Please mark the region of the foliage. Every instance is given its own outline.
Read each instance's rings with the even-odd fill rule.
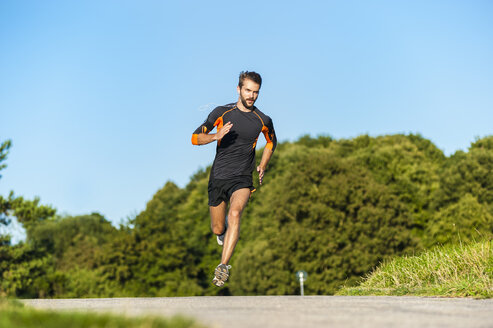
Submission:
[[[177,316],[168,319],[149,317],[126,318],[126,317],[109,314],[71,313],[68,312],[58,313],[51,311],[43,311],[31,309],[23,306],[21,302],[9,300],[0,299],[0,327],[5,328],[36,328],[40,327],[63,328],[69,327],[74,328],[155,328],[182,328],[193,327],[198,328],[202,326],[195,323],[193,320]]]
[[[0,236],[0,294],[21,297],[93,297],[223,295],[274,295],[297,294],[299,286],[294,274],[298,270],[309,272],[305,287],[305,294],[333,294],[343,285],[354,286],[379,264],[400,256],[414,254],[435,246],[471,242],[491,238],[493,231],[493,136],[477,139],[466,152],[459,151],[447,158],[433,143],[419,135],[401,135],[373,136],[364,135],[351,139],[334,139],[328,136],[303,136],[298,141],[279,143],[261,187],[253,177],[257,188],[243,214],[241,237],[231,262],[231,279],[221,290],[211,285],[212,273],[220,258],[221,250],[210,230],[210,221],[207,203],[207,189],[210,167],[197,171],[184,189],[169,181],[151,199],[144,210],[126,224],[115,228],[100,213],[61,218],[52,207],[40,204],[40,199],[26,200],[11,193],[7,198],[0,197],[0,220],[7,225],[10,217],[15,216],[27,230],[27,241],[18,245],[11,245],[9,236]],[[0,154],[6,154],[9,147],[4,142]]]
[[[339,295],[409,295],[432,296],[463,296],[480,298],[493,297],[493,241],[475,242],[477,243],[442,246],[434,248],[417,256],[399,257],[380,265],[360,286],[340,290]]]
[[[6,168],[8,166],[4,163],[2,164],[6,159],[10,148],[12,144],[11,141],[12,140],[5,140],[0,146],[0,171]],[[0,174],[0,178],[2,177]]]
[[[13,193],[11,193],[8,199],[6,199],[2,196],[0,194],[0,225],[8,225],[10,222],[7,216],[8,210],[10,209],[10,205],[9,201],[13,197]],[[1,143],[0,148],[0,171],[6,168],[8,166],[4,163],[1,163],[6,160],[9,150],[11,146],[11,142],[12,141],[8,140]],[[1,179],[2,175],[0,175]]]
[[[470,194],[466,194],[456,202],[442,208],[436,213],[430,221],[426,231],[427,240],[428,244],[445,244],[465,242],[467,243],[488,237],[493,231],[493,214],[487,208],[480,203],[477,198]]]
[[[285,149],[277,165],[283,167],[283,171],[262,188],[262,194],[245,220],[247,224],[246,231],[248,243],[243,246],[234,261],[238,263],[237,274],[230,284],[235,294],[297,294],[298,284],[294,277],[295,271],[303,269],[311,274],[305,290],[307,294],[325,294],[335,292],[344,281],[354,283],[377,263],[390,256],[412,250],[418,245],[411,233],[413,222],[412,213],[399,199],[399,194],[392,188],[378,181],[367,167],[360,165],[360,158],[348,157],[347,153],[357,151],[359,140],[354,145],[344,141],[342,146],[333,143],[329,148],[303,147],[295,146]],[[341,152],[347,156],[340,158]]]
[[[95,214],[77,217],[57,218],[41,221],[31,228],[27,242],[13,246],[5,246],[0,249],[5,260],[0,267],[0,273],[2,274],[1,291],[8,295],[23,297],[83,296],[87,295],[98,296],[103,294],[94,290],[106,290],[103,286],[99,286],[97,277],[98,265],[102,250],[102,245],[107,243],[118,231],[99,214]],[[83,273],[91,275],[93,279],[85,279],[92,287],[86,285],[82,293],[75,287],[84,283]],[[71,279],[77,275],[79,280],[75,282]]]

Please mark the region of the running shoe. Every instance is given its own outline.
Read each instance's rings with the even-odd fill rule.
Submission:
[[[226,230],[223,234],[215,236],[217,237],[217,243],[221,246],[223,246],[224,242],[224,237],[225,239]]]
[[[222,287],[229,277],[229,270],[231,267],[230,265],[220,264],[216,267],[214,274],[215,275],[212,282],[215,286]]]
[[[228,216],[226,216],[225,221],[225,226],[223,234],[219,235],[216,235],[217,239],[217,241],[218,245],[223,246],[224,242],[224,240],[227,228],[228,228]]]

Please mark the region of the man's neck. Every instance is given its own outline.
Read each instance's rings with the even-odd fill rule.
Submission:
[[[253,105],[250,109],[246,107],[245,107],[241,101],[242,100],[238,100],[237,104],[236,104],[239,110],[240,110],[244,112],[251,112],[253,110],[254,106]]]

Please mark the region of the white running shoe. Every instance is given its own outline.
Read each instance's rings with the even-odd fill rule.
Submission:
[[[223,246],[224,242],[224,238],[226,233],[225,231],[222,235],[218,235],[216,236],[217,238],[217,243],[221,246]]]
[[[223,234],[220,235],[216,235],[217,239],[217,241],[218,245],[223,246],[227,228],[228,228],[228,218],[226,215],[225,222],[225,228]]]

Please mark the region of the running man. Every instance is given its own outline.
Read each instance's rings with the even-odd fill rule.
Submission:
[[[259,133],[263,133],[267,141],[260,164],[257,168],[259,175],[259,183],[262,184],[266,167],[276,147],[277,142],[271,118],[261,112],[254,104],[258,97],[262,81],[261,77],[257,72],[240,72],[237,90],[239,97],[237,102],[217,107],[211,112],[203,124],[196,129],[192,136],[192,145],[203,145],[217,141],[216,154],[211,170],[208,187],[209,205],[212,231],[217,237],[218,244],[223,246],[221,262],[216,268],[214,273],[213,284],[221,288],[228,279],[230,266],[228,265],[233,253],[239,237],[241,215],[251,195],[255,190],[253,186],[252,173],[255,167],[255,149]],[[214,127],[218,127],[215,134],[209,134]]]

